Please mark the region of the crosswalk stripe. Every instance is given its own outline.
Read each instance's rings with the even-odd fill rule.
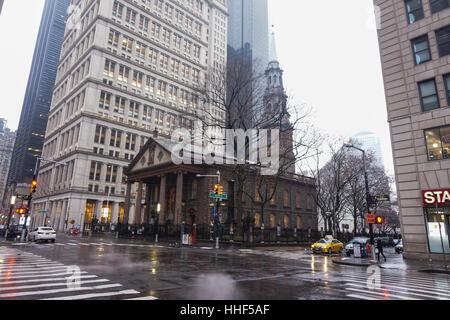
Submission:
[[[370,297],[362,295],[350,294],[348,295],[347,296],[347,297],[358,298],[356,299],[371,300],[381,300],[378,298]]]
[[[158,298],[151,296],[146,296],[144,297],[132,298],[126,299],[122,299],[125,300],[158,300]]]
[[[421,290],[417,290],[412,288],[402,288],[398,286],[394,287],[389,287],[384,285],[383,287],[383,284],[381,289],[372,289],[375,290],[382,290],[384,294],[386,290],[389,292],[404,294],[417,296],[434,299],[443,300],[448,300],[449,298],[447,294],[447,297],[441,297],[442,294],[437,293],[433,295],[429,295],[424,293],[420,293],[412,292],[410,291],[417,291],[421,292]],[[367,290],[367,286],[359,284],[357,284],[347,283],[347,286],[359,287],[360,288],[366,288]]]
[[[403,284],[404,285],[413,285],[419,287],[436,289],[445,289],[445,292],[446,291],[450,290],[450,285],[445,285],[443,284],[439,285],[434,283],[424,282],[419,282],[411,280],[403,281],[405,280],[389,278],[382,275],[381,277],[381,281],[395,285]],[[362,276],[358,276],[354,275],[356,276],[346,276],[347,278],[352,279],[367,280],[367,277]]]
[[[385,297],[386,298],[396,298],[404,300],[421,300],[419,299],[403,296],[390,294],[379,292],[371,292],[371,294],[380,295]],[[359,292],[368,294],[367,293],[367,288],[364,290],[353,288],[346,288],[346,290],[356,291]]]
[[[48,269],[57,269],[63,267],[64,267],[64,265],[57,263],[55,264],[43,265],[30,267],[26,267],[10,268],[5,268],[1,270],[0,269],[0,274],[9,273],[7,272],[16,271],[33,271],[43,269],[41,270]]]
[[[124,291],[111,292],[97,293],[87,294],[81,295],[69,296],[54,298],[40,299],[43,300],[77,300],[95,298],[100,297],[115,296],[120,295],[139,294],[139,292],[135,290],[122,290]]]
[[[0,285],[5,285],[27,283],[39,282],[50,281],[62,281],[67,280],[67,276],[66,278],[62,278],[60,277],[58,278],[43,278],[26,280],[8,281],[0,282]],[[95,278],[99,277],[96,275],[84,275],[79,277],[81,278],[79,279],[87,279]]]
[[[36,272],[32,272],[22,273],[18,276],[14,276],[14,279],[34,278],[38,276],[41,277],[58,276],[71,274],[73,273],[67,272],[67,267],[66,267],[59,270],[48,271]],[[6,276],[0,277],[0,280],[10,279],[13,277],[10,275]],[[85,274],[88,272],[84,271],[81,271],[80,274]],[[59,273],[54,273],[52,272],[61,272]]]
[[[435,284],[441,284],[446,286],[450,286],[450,279],[436,278],[438,277],[431,278],[427,278],[417,277],[407,276],[400,278],[394,276],[383,274],[381,275],[385,278],[388,278],[396,281],[399,280],[403,280],[419,282],[425,282]],[[348,276],[356,276],[358,275],[350,274]]]
[[[23,296],[36,295],[44,295],[58,293],[77,291],[95,290],[100,289],[105,289],[117,287],[121,287],[123,285],[119,284],[110,284],[106,285],[102,285],[90,287],[70,288],[61,289],[57,289],[38,291],[17,292],[5,294],[0,294],[0,298],[11,298]]]
[[[67,281],[66,281],[62,283],[49,283],[34,285],[15,286],[7,287],[0,287],[0,292],[3,291],[19,290],[26,289],[31,289],[45,287],[50,287],[67,286]],[[89,280],[80,282],[80,286],[81,285],[89,283],[94,283],[107,282],[111,280],[103,279],[96,279],[94,280]]]
[[[67,243],[67,245],[75,246],[79,246],[78,245],[77,243]]]
[[[383,284],[392,286],[397,287],[412,288],[410,287],[417,288],[421,288],[420,292],[425,291],[425,292],[434,293],[438,294],[440,292],[444,294],[448,294],[450,289],[450,288],[439,288],[431,286],[425,285],[420,285],[412,283],[406,284],[407,283],[388,281],[382,279],[380,282]],[[353,282],[358,283],[365,282],[363,281],[349,279],[345,280],[348,282]]]

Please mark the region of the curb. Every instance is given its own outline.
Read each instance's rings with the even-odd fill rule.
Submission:
[[[343,265],[353,266],[364,267],[368,267],[374,264],[368,263],[357,263],[345,262],[332,259],[332,262],[336,264]]]

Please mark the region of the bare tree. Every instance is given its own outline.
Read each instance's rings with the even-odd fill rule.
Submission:
[[[295,170],[297,163],[310,156],[318,144],[319,136],[308,121],[312,110],[305,106],[293,103],[284,92],[271,92],[268,88],[265,71],[267,66],[261,66],[257,60],[249,61],[240,57],[228,60],[226,70],[215,69],[209,71],[202,88],[202,107],[197,110],[194,115],[196,120],[201,121],[204,134],[201,141],[203,145],[209,145],[214,154],[224,153],[227,140],[225,130],[240,130],[244,133],[251,129],[260,132],[265,129],[270,131],[268,140],[262,139],[260,134],[247,136],[243,144],[239,145],[236,137],[235,142],[234,158],[241,161],[232,166],[232,172],[236,185],[236,198],[237,221],[241,221],[243,210],[242,200],[243,196],[251,200],[252,206],[258,209],[264,224],[266,208],[275,195],[281,179],[300,179]],[[269,155],[273,151],[270,147],[280,145],[279,156],[279,168],[271,175],[262,175],[261,171],[265,165],[258,160],[252,161],[250,151],[254,146],[267,149]],[[278,132],[278,135],[271,135],[272,132]],[[280,99],[275,99],[275,94]],[[244,155],[242,160],[239,155]]]

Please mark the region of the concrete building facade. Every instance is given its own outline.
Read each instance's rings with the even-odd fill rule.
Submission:
[[[200,97],[200,87],[210,67],[223,68],[226,64],[226,47],[227,11],[225,0],[184,0],[128,1],[72,0],[73,9],[70,18],[72,28],[66,28],[49,117],[43,152],[43,157],[60,163],[42,162],[39,172],[39,188],[34,198],[33,215],[33,225],[43,224],[45,216],[37,214],[37,210],[47,211],[47,220],[55,229],[60,230],[76,225],[88,230],[92,221],[97,221],[106,228],[124,217],[124,203],[127,184],[123,171],[131,162],[155,131],[161,136],[168,137],[175,128],[182,127],[193,129],[193,114],[204,107]]]
[[[443,259],[443,252],[450,253],[449,246],[450,215],[449,200],[445,196],[450,188],[450,114],[450,10],[448,1],[434,0],[374,0],[374,4],[379,7],[381,14],[380,28],[378,34],[387,105],[388,117],[392,143],[401,227],[404,241],[405,257],[419,259]]]
[[[7,178],[11,160],[13,154],[13,150],[16,133],[8,128],[6,126],[6,122],[4,119],[0,119],[0,200],[1,198],[0,207],[1,211],[0,215],[2,216],[8,212],[9,206],[9,200],[6,196]]]

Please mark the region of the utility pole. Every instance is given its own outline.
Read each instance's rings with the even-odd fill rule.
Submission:
[[[368,214],[371,214],[370,204],[371,200],[369,187],[367,171],[366,162],[365,150],[361,149],[350,144],[344,144],[344,147],[349,148],[353,148],[357,150],[362,152],[363,156],[363,165],[365,182],[366,204],[366,209]],[[374,250],[374,241],[373,228],[373,224],[369,222],[369,232],[371,248],[372,258],[375,259]]]

